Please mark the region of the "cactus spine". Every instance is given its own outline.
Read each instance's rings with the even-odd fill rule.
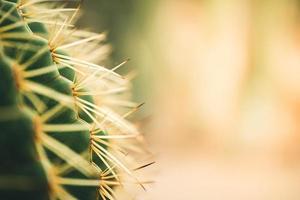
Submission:
[[[111,69],[95,64],[99,62],[107,52],[107,45],[102,45],[105,35],[75,29],[73,23],[77,15],[79,7],[72,8],[60,6],[69,1],[41,0],[0,0],[0,149],[0,199],[60,199],[64,200],[75,199],[116,199],[115,188],[124,185],[124,180],[134,183],[143,187],[144,182],[138,180],[131,165],[133,159],[124,152],[143,152],[142,148],[137,148],[136,138],[140,136],[138,130],[129,122],[125,118],[140,106],[127,100],[129,85],[128,80],[114,71],[126,63],[126,61]],[[150,164],[135,168],[140,169]]]

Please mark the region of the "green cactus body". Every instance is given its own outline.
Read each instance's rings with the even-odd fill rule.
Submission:
[[[47,1],[39,0],[28,0],[24,1],[10,0],[0,0],[0,150],[0,199],[115,199],[114,187],[122,185],[120,175],[122,173],[127,174],[136,183],[141,184],[126,165],[121,158],[111,153],[115,146],[113,139],[136,138],[137,130],[119,114],[112,112],[109,107],[99,105],[98,91],[96,87],[88,87],[96,80],[101,80],[95,84],[108,89],[107,94],[119,94],[118,87],[124,87],[124,79],[113,71],[97,65],[72,55],[80,50],[81,47],[102,37],[90,32],[79,31],[80,35],[72,36],[73,28],[71,22],[77,10],[58,7],[47,9]],[[95,50],[99,46],[94,45]],[[50,17],[54,18],[49,21]]]

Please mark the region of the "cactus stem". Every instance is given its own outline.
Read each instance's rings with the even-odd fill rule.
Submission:
[[[62,159],[78,170],[85,175],[89,177],[93,175],[95,171],[91,167],[88,161],[86,161],[83,157],[79,155],[71,149],[58,141],[49,136],[45,134],[41,134],[42,141],[44,146],[50,150]]]
[[[10,189],[17,188],[24,191],[29,190],[31,190],[35,188],[35,186],[31,179],[31,178],[24,176],[26,177],[16,175],[12,176],[13,175],[4,175],[6,176],[1,175],[0,180],[0,189]]]
[[[29,135],[27,143],[28,147],[24,145],[24,152],[19,155],[33,158],[28,167],[24,162],[25,169],[32,169],[42,190],[40,195],[48,199],[92,199],[96,196],[94,187],[98,187],[97,197],[101,196],[103,200],[116,200],[115,187],[122,186],[123,178],[131,178],[134,184],[138,184],[143,188],[144,182],[140,182],[134,175],[134,171],[151,165],[147,164],[133,170],[128,165],[130,160],[126,159],[129,150],[138,151],[130,140],[139,136],[138,130],[126,118],[142,106],[127,100],[127,95],[121,92],[129,90],[128,79],[115,72],[127,63],[129,58],[111,69],[93,63],[99,63],[108,50],[108,45],[102,45],[105,38],[105,33],[93,33],[86,31],[75,31],[73,22],[79,10],[80,5],[76,8],[64,8],[63,2],[71,2],[62,0],[2,0],[0,11],[0,42],[1,48],[0,55],[7,56],[4,60],[4,81],[9,80],[7,96],[2,103],[9,106],[14,105],[10,110],[20,112],[20,117],[7,132],[11,133],[16,126],[18,132],[24,128],[24,133]],[[130,110],[123,114],[114,111],[115,106],[122,106]],[[13,114],[8,113],[4,119],[14,118]],[[15,142],[9,137],[7,141]],[[23,143],[23,138],[17,142]],[[29,196],[35,194],[29,192]],[[21,152],[23,148],[17,150]],[[100,99],[98,95],[102,95]],[[24,154],[28,151],[28,155]]]
[[[36,62],[40,57],[48,51],[49,51],[49,48],[46,46],[41,49],[33,56],[31,57],[33,58],[29,59],[24,63],[19,64],[22,70],[26,70],[29,66]]]

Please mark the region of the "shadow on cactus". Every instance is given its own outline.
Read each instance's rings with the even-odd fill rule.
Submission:
[[[60,199],[64,200],[77,199],[118,199],[120,188],[124,191],[128,185],[135,185],[144,189],[149,182],[140,180],[136,172],[153,163],[143,164],[147,152],[141,145],[141,136],[135,126],[125,119],[141,106],[129,100],[130,88],[129,77],[119,75],[115,71],[126,63],[126,61],[111,69],[95,64],[102,61],[109,51],[109,46],[104,44],[105,34],[98,34],[82,30],[77,30],[73,25],[79,10],[79,3],[75,1],[33,0],[0,0],[0,149],[0,199]],[[132,155],[139,155],[138,159]]]

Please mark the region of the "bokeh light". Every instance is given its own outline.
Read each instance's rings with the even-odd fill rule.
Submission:
[[[142,131],[148,139],[151,150],[157,154],[154,179],[156,183],[145,193],[141,193],[140,199],[207,200],[280,200],[284,199],[293,200],[300,199],[300,65],[299,21],[300,8],[298,0],[229,0],[225,1],[215,0],[156,0],[150,1],[130,0],[84,1],[84,7],[87,11],[80,21],[81,26],[92,25],[97,31],[108,31],[108,40],[112,45],[112,55],[107,63],[112,64],[131,58],[124,73],[135,69],[138,74],[134,81],[135,100],[147,103],[137,114]]]

